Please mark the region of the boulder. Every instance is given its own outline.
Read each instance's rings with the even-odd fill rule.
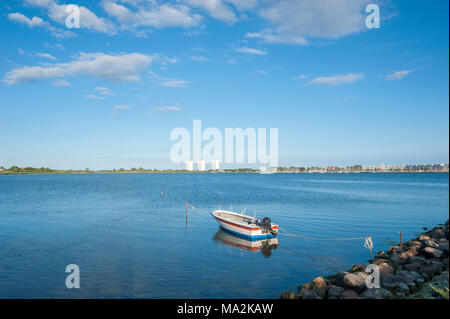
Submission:
[[[344,287],[348,289],[351,289],[356,291],[361,292],[366,288],[366,279],[369,275],[364,272],[358,272],[356,273],[349,273],[345,275],[343,279]]]
[[[420,263],[416,262],[412,262],[414,263],[408,263],[402,266],[402,269],[409,271],[416,271],[420,269]]]
[[[281,295],[281,299],[298,299],[298,295],[292,292],[286,292]]]
[[[430,238],[440,240],[438,239],[445,238],[445,231],[443,229],[436,227],[427,233]]]
[[[411,257],[419,255],[419,249],[418,249],[414,247],[411,247],[405,251],[404,253],[408,258],[412,258]]]
[[[443,255],[443,253],[442,251],[435,248],[429,247],[425,247],[422,252],[425,256],[438,259]]]
[[[385,251],[379,251],[376,255],[375,259],[376,258],[382,258],[386,257],[386,255]]]
[[[424,240],[423,243],[425,247],[429,247],[436,248],[440,245],[435,241],[433,240]]]
[[[410,292],[413,293],[417,292],[418,291],[418,287],[416,286],[415,282],[408,282],[407,285],[409,289]]]
[[[304,299],[321,299],[321,297],[316,293],[318,292],[314,290],[310,290],[301,298]]]
[[[358,265],[354,265],[351,270],[351,272],[356,272],[365,271],[365,265],[363,264],[356,264]]]
[[[409,247],[419,247],[419,249],[422,245],[423,244],[419,241],[415,240],[410,240],[412,241],[409,241],[405,244]]]
[[[377,258],[371,263],[377,265],[383,263],[387,263],[388,261],[388,259],[386,258]]]
[[[392,255],[390,259],[394,264],[398,265],[402,265],[407,263],[409,258],[411,257],[406,254],[407,253],[401,252],[403,253],[397,254]]]
[[[350,272],[342,271],[333,276],[333,281],[335,285],[342,287],[344,286],[344,277]]]
[[[417,278],[415,281],[415,283],[418,288],[422,287],[422,286],[425,282],[426,281],[422,278]]]
[[[379,293],[378,289],[373,288],[371,289],[367,289],[358,296],[363,299],[381,299],[380,293]]]
[[[395,271],[393,267],[390,264],[386,263],[382,263],[378,264],[378,265],[380,273],[380,276],[389,276],[393,275]]]
[[[355,291],[351,290],[344,290],[340,295],[340,299],[358,299],[359,296],[358,295]]]
[[[428,236],[426,235],[422,235],[417,238],[419,242],[420,241],[428,240],[432,239]]]
[[[397,292],[401,292],[405,296],[409,294],[409,288],[407,284],[403,283],[399,283],[397,286]]]
[[[345,290],[344,288],[334,285],[329,285],[328,289],[327,294],[328,299],[338,299],[343,291]]]
[[[399,253],[403,251],[403,250],[404,249],[399,246],[391,246],[390,248],[389,246],[388,253],[394,254]]]
[[[317,277],[312,282],[313,286],[313,290],[315,290],[316,294],[322,298],[324,298],[326,295],[327,289],[327,285],[323,277]]]
[[[442,262],[432,260],[431,263],[432,263],[431,266],[433,273],[434,276],[441,274],[444,268],[444,263]]]

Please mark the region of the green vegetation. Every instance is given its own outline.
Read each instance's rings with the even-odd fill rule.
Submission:
[[[449,299],[449,289],[447,286],[444,291],[444,289],[436,288],[434,286],[430,284],[430,286],[433,290],[446,299]]]
[[[193,171],[180,170],[168,169],[162,170],[154,169],[136,168],[132,168],[128,170],[123,168],[108,170],[102,170],[94,171],[87,168],[83,170],[56,170],[48,168],[35,168],[31,167],[21,168],[17,166],[12,166],[6,170],[4,167],[0,167],[0,175],[25,174],[77,174],[84,173],[82,174],[90,173],[88,174],[95,173],[210,173],[214,172],[229,173],[258,173],[259,170],[249,168],[227,169],[216,171],[210,170],[201,172],[197,171],[191,172]]]

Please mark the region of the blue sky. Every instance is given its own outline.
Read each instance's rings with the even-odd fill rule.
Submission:
[[[52,0],[1,1],[0,30],[0,166],[24,166],[85,169],[118,168],[122,167],[171,168],[183,166],[170,163],[169,152],[174,143],[169,138],[171,130],[180,126],[191,130],[193,119],[201,119],[203,127],[279,128],[279,164],[285,166],[338,165],[359,164],[368,165],[448,162],[449,126],[449,84],[448,1],[399,1],[329,0],[318,1],[296,0],[185,0],[167,1],[145,0],[64,1]],[[71,3],[82,7],[80,17],[81,29],[70,29],[65,26],[65,5]],[[379,29],[367,29],[364,22],[367,15],[364,9],[371,2],[380,6],[381,24]]]

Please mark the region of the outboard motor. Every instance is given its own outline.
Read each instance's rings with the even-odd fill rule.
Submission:
[[[272,226],[271,219],[268,217],[264,217],[261,221],[261,226],[262,228],[270,231],[271,233],[272,231]]]

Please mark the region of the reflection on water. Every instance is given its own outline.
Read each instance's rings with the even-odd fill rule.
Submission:
[[[270,257],[272,253],[272,250],[278,248],[278,239],[276,238],[267,239],[255,241],[249,240],[226,231],[221,228],[219,228],[213,239],[217,242],[245,250],[253,251],[255,252],[261,250],[261,253],[266,257]]]

